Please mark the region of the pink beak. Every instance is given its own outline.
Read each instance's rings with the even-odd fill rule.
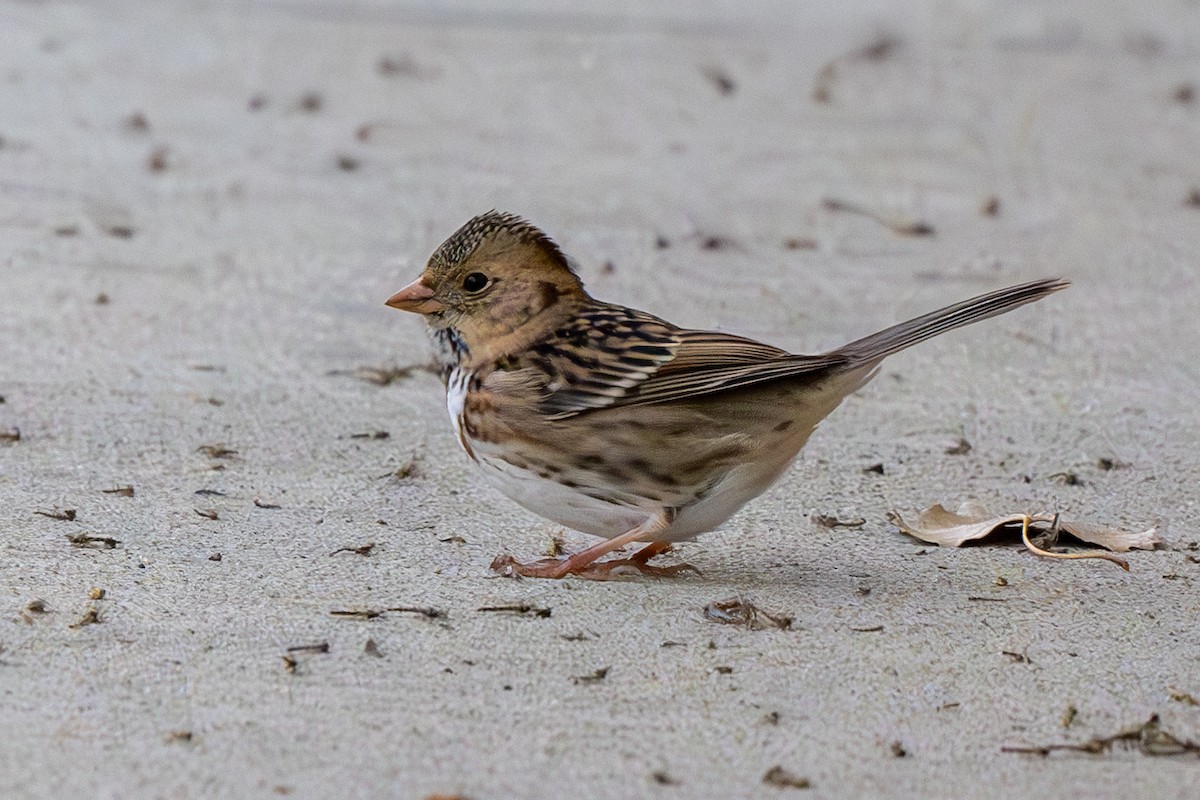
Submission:
[[[428,286],[423,284],[423,276],[396,293],[385,302],[387,306],[401,310],[423,314],[435,313],[444,310],[446,306],[434,298],[434,293]]]

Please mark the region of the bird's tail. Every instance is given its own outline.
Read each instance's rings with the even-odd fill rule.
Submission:
[[[1025,304],[1034,302],[1069,285],[1068,281],[1060,279],[1042,279],[994,291],[944,308],[898,324],[841,347],[829,354],[846,357],[850,364],[862,364],[877,363],[892,354],[950,330],[999,315]]]

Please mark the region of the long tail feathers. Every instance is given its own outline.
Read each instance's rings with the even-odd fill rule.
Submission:
[[[853,364],[865,364],[879,361],[890,355],[950,330],[1002,314],[1022,305],[1033,302],[1069,286],[1069,281],[1058,279],[1042,279],[1002,289],[967,300],[898,324],[844,346],[829,354],[844,356]]]

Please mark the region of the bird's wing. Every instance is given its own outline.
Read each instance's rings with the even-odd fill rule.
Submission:
[[[738,336],[716,332],[681,329],[651,315],[617,306],[599,305],[588,310],[532,348],[526,364],[546,376],[539,410],[551,419],[561,419],[590,410],[662,402],[699,396],[819,371],[845,363],[844,357],[792,355],[781,349]]]

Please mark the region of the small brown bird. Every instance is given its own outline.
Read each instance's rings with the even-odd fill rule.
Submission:
[[[998,290],[907,321],[821,355],[800,355],[736,335],[680,328],[648,313],[595,300],[585,290],[566,256],[546,234],[518,216],[492,211],[471,219],[435,251],[420,277],[387,300],[389,306],[425,316],[447,388],[448,411],[461,446],[503,493],[528,509],[559,524],[606,539],[568,557],[522,563],[502,554],[491,566],[502,573],[552,578],[573,574],[600,579],[621,565],[659,576],[688,567],[653,567],[646,562],[675,543],[715,529],[748,501],[766,490],[785,470],[822,419],[875,375],[883,358],[949,330],[1007,312],[1068,286],[1065,280],[1045,279]],[[598,561],[600,557],[637,540],[650,543],[628,558]]]

